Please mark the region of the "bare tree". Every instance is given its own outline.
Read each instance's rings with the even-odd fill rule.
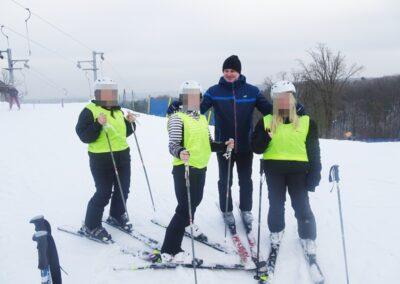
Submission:
[[[307,52],[311,59],[311,63],[306,63],[300,59],[299,62],[301,69],[300,73],[295,76],[298,78],[310,88],[314,88],[313,96],[309,96],[305,95],[304,99],[311,100],[316,100],[311,104],[317,104],[323,109],[319,110],[324,113],[324,121],[322,121],[322,137],[328,137],[330,136],[334,121],[333,111],[336,107],[337,101],[336,97],[343,89],[350,79],[364,68],[353,63],[349,68],[346,64],[344,55],[339,50],[337,53],[333,53],[325,44],[318,44],[317,47]]]

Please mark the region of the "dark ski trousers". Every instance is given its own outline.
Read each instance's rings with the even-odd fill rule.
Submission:
[[[231,212],[233,210],[231,189],[232,183],[232,177],[233,167],[236,162],[236,165],[238,176],[240,191],[240,210],[245,211],[252,211],[252,201],[253,185],[251,177],[252,171],[253,153],[249,152],[243,153],[236,153],[232,152],[230,174],[229,194],[228,207],[228,212]],[[226,207],[226,198],[227,182],[228,160],[222,155],[225,153],[217,153],[217,156],[219,168],[219,179],[218,183],[219,197],[220,210],[225,213]]]
[[[187,193],[185,178],[185,165],[180,165],[178,166],[174,166],[172,171],[175,189],[175,193],[178,203],[173,216],[167,228],[161,251],[163,253],[174,255],[182,251],[181,245],[186,227],[190,225],[189,218],[189,213]],[[193,218],[197,207],[200,203],[203,197],[203,192],[206,174],[206,168],[200,169],[190,167],[189,173],[192,214]]]
[[[265,171],[266,175],[268,188],[269,210],[268,215],[268,225],[270,232],[281,232],[285,227],[285,218],[284,216],[285,212],[286,190],[287,189],[290,195],[292,208],[294,209],[298,225],[298,233],[300,238],[305,239],[309,239],[316,240],[316,225],[315,218],[310,206],[308,192],[306,186],[306,173],[292,173],[284,174],[272,173]]]
[[[90,230],[101,226],[104,209],[111,199],[110,212],[110,216],[117,218],[120,218],[125,212],[113,165],[110,153],[106,153],[94,154],[90,153],[90,167],[95,184],[96,191],[88,204],[85,221],[85,224]],[[129,148],[126,150],[114,152],[114,155],[120,179],[125,201],[127,200],[130,184],[131,168]]]

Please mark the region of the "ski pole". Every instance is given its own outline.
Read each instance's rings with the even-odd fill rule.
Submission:
[[[43,215],[39,215],[30,219],[30,223],[34,224],[36,232],[43,231],[47,232],[47,256],[49,264],[52,281],[53,284],[61,284],[62,280],[61,271],[62,271],[67,275],[69,274],[60,266],[58,254],[55,242],[52,236],[50,223],[45,219]]]
[[[104,129],[110,152],[116,177],[118,185],[120,192],[121,199],[124,207],[126,216],[128,221],[130,220],[124,196],[118,171],[114,156],[111,143],[109,137],[108,133],[106,129]]]
[[[333,186],[335,186],[337,190],[338,201],[339,209],[340,221],[341,225],[342,241],[343,250],[345,265],[346,274],[347,284],[349,284],[349,279],[348,268],[347,257],[345,241],[344,229],[342,211],[339,182],[340,181],[339,174],[339,167],[338,165],[334,165],[330,168],[329,177],[329,182],[333,182]]]
[[[227,180],[226,191],[226,195],[225,214],[227,214],[228,210],[228,206],[230,187],[231,163],[232,149],[230,148],[229,147],[224,155],[224,156],[228,161]],[[227,236],[227,225],[225,222],[225,240]]]
[[[187,192],[188,202],[189,219],[190,229],[191,238],[192,254],[192,261],[194,274],[195,282],[197,284],[197,276],[196,267],[195,252],[194,243],[193,226],[193,222],[192,209],[190,193],[190,179],[189,172],[190,170],[188,162],[185,162],[185,179]]]
[[[37,242],[38,258],[38,268],[40,269],[41,275],[41,284],[52,284],[52,280],[50,272],[50,268],[49,261],[47,253],[47,245],[48,247],[47,237],[48,233],[45,231],[37,231],[39,232],[35,232],[32,238],[33,241]]]
[[[141,161],[142,166],[144,171],[147,184],[151,200],[153,208],[153,211],[156,212],[155,205],[151,189],[147,172],[143,159],[140,148],[138,140],[136,134],[133,124],[132,122],[131,125],[133,132],[136,143],[136,144]]]
[[[261,221],[261,214],[262,198],[262,194],[263,176],[264,172],[263,171],[263,159],[260,159],[260,177],[259,194],[258,223],[257,242],[257,263],[255,279],[258,280],[260,279],[259,272],[259,266],[260,260],[259,262],[260,245],[260,241]]]

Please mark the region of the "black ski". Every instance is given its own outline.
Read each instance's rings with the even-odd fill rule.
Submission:
[[[113,268],[115,272],[116,271],[133,271],[151,269],[158,270],[171,269],[175,269],[179,267],[188,268],[193,268],[193,264],[191,263],[151,263],[144,265],[140,266],[126,267],[119,267]],[[225,264],[208,264],[200,263],[195,265],[197,269],[220,270],[242,271],[246,271],[247,270],[243,265],[237,264],[231,264],[233,265]]]
[[[235,251],[229,249],[222,245],[218,243],[209,241],[207,236],[203,234],[193,239],[212,248],[221,252],[225,252],[223,253],[230,254],[235,253]],[[151,221],[152,223],[161,227],[165,229],[167,228],[167,226],[161,222],[155,219],[152,219]],[[189,233],[185,231],[184,235],[189,238],[191,237]]]
[[[85,234],[79,229],[74,228],[69,226],[59,226],[56,228],[60,231],[73,235],[88,239],[95,242],[102,244],[106,244],[107,245],[115,243],[114,240],[105,241],[90,237],[89,235]]]
[[[158,241],[147,236],[141,233],[134,229],[133,229],[130,231],[125,230],[122,228],[106,221],[102,221],[106,224],[126,234],[135,239],[140,241],[152,249],[158,250],[160,249],[160,245]]]
[[[276,262],[280,247],[280,244],[276,245],[271,245],[270,252],[268,258],[266,262],[265,272],[261,273],[258,280],[260,284],[268,284],[272,283],[272,280],[274,275]]]

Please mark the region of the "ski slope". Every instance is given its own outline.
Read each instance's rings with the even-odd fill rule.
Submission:
[[[8,105],[1,103],[0,108],[0,252],[0,283],[40,283],[40,277],[37,262],[36,245],[31,239],[35,228],[29,222],[30,218],[41,213],[51,222],[62,266],[70,275],[62,275],[65,283],[193,283],[193,272],[189,269],[157,271],[113,272],[112,267],[127,267],[144,262],[119,252],[118,248],[99,244],[56,231],[56,225],[71,225],[79,227],[84,217],[87,203],[95,188],[89,168],[86,146],[78,140],[74,129],[79,113],[85,104],[66,104],[64,109],[59,105],[22,105],[22,110],[9,112]],[[326,278],[326,283],[345,283],[345,279],[336,191],[330,193],[331,185],[326,181],[331,164],[340,164],[342,199],[351,283],[398,283],[398,271],[400,267],[400,186],[398,166],[400,162],[400,143],[366,143],[346,141],[321,140],[321,148],[323,167],[321,184],[310,198],[317,222],[318,236],[318,258]],[[167,222],[174,212],[176,204],[171,173],[171,158],[168,152],[166,124],[166,119],[141,114],[137,133],[155,198],[158,217]],[[310,279],[297,237],[296,221],[288,197],[286,216],[286,230],[278,259],[274,283],[311,284]],[[140,231],[162,241],[164,230],[150,223],[153,214],[144,176],[133,136],[130,139],[132,161],[132,181],[128,207],[134,226]],[[196,222],[212,240],[224,243],[224,227],[215,203],[218,199],[217,186],[218,172],[215,154],[209,164],[204,198],[196,214]],[[199,283],[256,283],[251,272],[226,272],[198,271]],[[196,255],[209,262],[238,263],[237,256],[225,255],[196,242]],[[262,216],[262,253],[267,254],[268,232],[266,221],[268,205],[266,186],[264,186]],[[254,186],[254,202],[253,213],[257,216],[259,195],[258,157],[255,157],[253,176]],[[145,249],[144,245],[116,231],[109,229],[114,239],[132,248]],[[237,176],[235,172],[233,192],[234,200],[238,200]],[[182,247],[190,251],[190,241],[186,237]],[[244,230],[238,222],[240,231],[245,242]]]

